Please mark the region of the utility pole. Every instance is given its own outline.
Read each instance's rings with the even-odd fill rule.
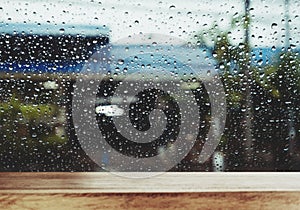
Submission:
[[[253,115],[252,108],[251,87],[250,64],[251,64],[250,53],[250,0],[245,0],[245,18],[244,22],[245,28],[245,45],[244,54],[245,52],[243,69],[244,73],[244,81],[243,81],[245,89],[244,107],[245,111],[244,118],[244,136],[245,146],[244,144],[245,151],[244,166],[246,170],[252,169],[253,167],[253,146],[252,127],[252,123]]]
[[[289,1],[291,0],[283,0],[285,1],[284,6],[285,4],[285,18],[284,16],[285,24],[285,44],[286,50],[289,48],[290,44],[290,27],[289,23],[290,19],[289,12]]]
[[[287,120],[288,128],[289,148],[289,154],[291,157],[294,153],[296,142],[296,134],[294,126],[294,108],[295,104],[293,103],[291,103],[291,104],[287,106]],[[289,6],[290,0],[284,0],[285,12],[285,18],[284,16],[285,24],[285,52],[288,56],[290,45],[290,25]],[[295,101],[291,98],[290,99],[291,101]]]
[[[244,19],[245,23],[245,43],[248,44],[249,44],[249,37],[250,33],[249,29],[251,28],[249,28],[250,22],[250,0],[245,0],[245,21]]]

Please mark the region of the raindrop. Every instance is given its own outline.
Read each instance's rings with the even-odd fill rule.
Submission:
[[[257,64],[261,66],[263,63],[263,59],[259,59],[257,63],[259,63]]]
[[[122,59],[118,59],[118,64],[122,65],[123,63],[124,65],[124,60]]]
[[[271,26],[272,29],[277,28],[278,24],[276,23],[272,23]]]
[[[294,49],[292,50],[296,49],[296,45],[292,44],[290,45],[291,49]]]
[[[244,49],[245,48],[245,44],[243,43],[241,43],[237,46],[241,49]]]

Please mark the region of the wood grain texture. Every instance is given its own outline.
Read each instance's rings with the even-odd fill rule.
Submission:
[[[83,194],[77,193],[35,194],[0,194],[0,209],[14,209],[18,210],[35,209],[51,209],[55,210],[62,209],[128,209],[136,210],[153,209],[273,209],[300,209],[300,194],[295,192],[221,192],[215,193],[211,192],[209,193],[115,193],[111,194],[103,193],[91,193]]]
[[[190,172],[192,173],[175,172],[161,173],[163,174],[145,173],[149,178],[132,178],[141,176],[141,173],[124,173],[116,175],[111,173],[97,172],[75,173],[10,173],[0,173],[0,192],[5,193],[14,192],[30,193],[34,192],[47,193],[118,193],[122,192],[127,193],[142,193],[149,192],[153,193],[172,192],[235,192],[247,191],[245,192],[256,191],[300,191],[300,173],[296,172],[290,173],[270,173],[272,172],[260,173],[255,172],[249,173],[216,173],[212,172],[204,173]]]
[[[120,174],[124,176],[119,176],[109,173],[103,173],[0,173],[0,209],[234,209],[300,209],[300,173],[165,173],[152,177],[135,179],[123,177],[135,174]]]

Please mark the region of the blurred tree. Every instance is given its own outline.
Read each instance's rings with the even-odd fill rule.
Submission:
[[[232,110],[228,119],[228,128],[227,135],[225,134],[227,141],[235,141],[230,145],[235,145],[232,149],[236,155],[233,159],[235,160],[233,164],[237,170],[247,170],[251,169],[253,162],[253,147],[252,124],[253,115],[252,111],[251,92],[251,87],[256,75],[257,74],[252,73],[257,71],[255,67],[251,66],[251,55],[249,42],[250,10],[250,2],[246,0],[245,3],[245,15],[236,15],[233,17],[231,27],[227,30],[221,30],[216,23],[207,31],[198,33],[195,37],[199,46],[201,46],[212,49],[212,54],[216,61],[221,74],[227,96],[227,101],[229,110]],[[233,44],[229,37],[235,28],[239,28],[246,31],[244,41],[237,45]],[[207,37],[213,37],[210,41]],[[241,148],[245,148],[242,153]]]
[[[288,42],[286,49],[289,51],[283,53],[272,63],[264,66],[253,64],[251,58],[252,50],[249,43],[250,19],[250,0],[245,0],[245,15],[234,15],[231,26],[226,30],[221,30],[215,22],[209,30],[200,32],[194,37],[198,46],[211,49],[212,55],[217,62],[218,68],[221,74],[227,96],[228,115],[226,127],[222,142],[226,150],[228,150],[228,170],[257,170],[263,167],[268,168],[267,162],[273,162],[273,169],[283,170],[287,169],[290,155],[295,151],[296,144],[297,126],[293,122],[298,119],[299,113],[299,79],[299,57],[297,53],[292,53],[291,46]],[[232,32],[238,28],[245,31],[244,36],[244,41],[238,44],[234,44],[230,38]],[[261,155],[261,161],[266,163],[259,165],[258,160]],[[266,154],[257,154],[258,148]],[[276,120],[284,118],[282,113],[285,113],[285,120]],[[276,123],[271,123],[275,119]],[[272,153],[266,150],[272,150]]]
[[[277,154],[281,154],[278,158],[280,163],[278,169],[279,170],[287,170],[294,165],[293,161],[298,160],[299,162],[299,147],[297,144],[297,127],[299,130],[299,113],[300,81],[300,58],[298,52],[292,52],[291,48],[285,52],[281,53],[277,58],[274,64],[266,67],[265,75],[268,79],[268,83],[277,90],[277,94],[280,100],[278,104],[282,111],[283,116],[280,117],[284,118],[285,125],[282,129],[284,133],[281,142],[278,143],[282,145],[283,150],[279,150]]]

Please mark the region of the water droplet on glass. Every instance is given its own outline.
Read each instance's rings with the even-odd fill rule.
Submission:
[[[124,65],[124,60],[122,59],[118,59],[118,64],[122,65],[123,63]]]
[[[272,23],[271,26],[272,29],[276,28],[278,25],[277,23]]]

